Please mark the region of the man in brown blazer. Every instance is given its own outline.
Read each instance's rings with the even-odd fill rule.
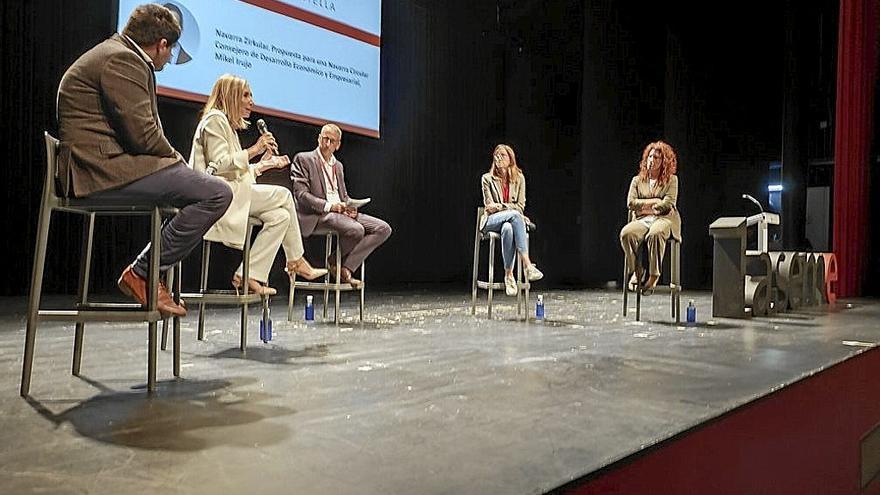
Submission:
[[[291,165],[291,175],[300,227],[303,236],[307,237],[313,233],[331,230],[339,232],[342,261],[339,277],[340,281],[356,287],[362,283],[351,276],[352,272],[358,268],[365,258],[388,239],[393,229],[384,220],[361,213],[357,209],[346,205],[349,198],[345,184],[343,164],[333,155],[341,146],[342,131],[334,124],[325,124],[318,135],[318,146],[315,150],[297,153]],[[327,265],[333,274],[336,264],[328,260]]]
[[[210,227],[228,208],[232,195],[230,189],[219,179],[192,170],[164,136],[158,113],[154,70],[161,70],[170,58],[181,31],[178,21],[168,9],[156,4],[146,4],[135,8],[122,34],[116,34],[86,52],[68,68],[59,85],[57,104],[61,141],[58,160],[58,177],[63,193],[68,196],[98,198],[113,201],[149,203],[179,207],[179,213],[162,227],[161,237],[160,271],[165,271],[187,255]],[[146,275],[148,271],[149,244],[124,271],[119,280],[119,289],[142,304],[146,303]],[[163,285],[158,302],[159,310],[166,315],[185,315],[185,309],[174,302]]]

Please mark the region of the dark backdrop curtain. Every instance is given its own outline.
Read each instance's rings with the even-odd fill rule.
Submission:
[[[868,251],[869,160],[873,122],[874,84],[877,67],[877,28],[878,0],[841,0],[839,21],[836,105],[834,194],[833,213],[833,249],[838,259],[838,296],[861,296],[868,259],[872,259]]]

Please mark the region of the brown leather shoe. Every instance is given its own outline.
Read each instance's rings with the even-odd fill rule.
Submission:
[[[134,272],[130,264],[122,273],[118,281],[118,287],[123,293],[132,298],[142,305],[147,305],[147,281]],[[166,317],[171,316],[177,316],[181,317],[186,315],[186,310],[182,307],[174,302],[167,290],[160,284],[157,308],[162,315]]]
[[[159,289],[161,293],[163,291],[168,294],[169,298],[173,301],[174,300],[173,296],[164,283],[160,281],[160,285]],[[185,300],[181,299],[180,300],[178,304],[185,309],[187,308]]]
[[[350,284],[354,288],[360,288],[362,284],[361,281],[353,277],[351,271],[347,268],[343,266],[340,271],[341,271],[341,275],[340,279],[341,283],[346,284]]]
[[[169,291],[164,286],[160,284],[158,294],[159,296],[157,305],[160,312],[165,311],[172,316],[182,317],[186,316],[186,309],[182,300],[180,304],[175,302]]]

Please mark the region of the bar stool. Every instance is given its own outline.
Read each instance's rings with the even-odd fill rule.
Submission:
[[[494,290],[504,290],[506,285],[502,282],[494,282],[495,248],[495,244],[501,240],[500,234],[493,232],[483,233],[480,228],[480,220],[484,211],[484,207],[478,207],[476,211],[476,223],[474,241],[474,250],[472,280],[472,315],[476,315],[476,302],[478,289],[488,291],[488,317],[492,318],[493,296]],[[515,259],[517,283],[517,315],[523,314],[525,322],[529,320],[528,310],[522,311],[529,300],[530,283],[525,278],[518,254]],[[489,249],[487,253],[488,269],[488,281],[478,280],[481,242],[489,240]],[[526,227],[527,233],[534,228],[532,223]]]
[[[670,295],[671,313],[671,317],[674,318],[676,323],[680,323],[680,298],[682,289],[680,281],[680,242],[671,236],[666,240],[667,250],[670,254],[670,264],[669,285],[657,285],[654,290],[657,291],[669,291]],[[626,317],[628,308],[629,278],[631,274],[627,273],[625,260],[624,259],[623,298],[623,316]],[[640,309],[642,292],[641,288],[637,288],[636,292],[636,321],[640,321]]]
[[[262,322],[264,327],[268,327],[269,313],[269,296],[249,292],[248,282],[250,252],[254,227],[261,227],[262,223],[259,219],[251,217],[248,221],[242,254],[242,292],[227,290],[208,289],[208,278],[212,241],[203,240],[199,293],[185,293],[180,296],[185,300],[197,303],[199,312],[198,325],[198,340],[204,341],[205,307],[209,305],[240,306],[240,351],[245,352],[247,345],[248,313],[249,305],[260,303],[262,310]]]
[[[295,290],[323,291],[324,295],[323,310],[323,318],[327,319],[329,296],[330,291],[335,292],[334,323],[338,324],[339,318],[340,296],[341,292],[359,291],[359,321],[363,322],[364,310],[365,278],[365,260],[359,267],[361,282],[360,287],[354,287],[350,284],[340,283],[338,275],[333,282],[329,271],[322,282],[298,281],[294,272],[290,277],[290,284],[287,321],[293,321],[293,311]],[[325,235],[325,260],[332,251],[335,237],[336,246],[335,273],[339,275],[341,268],[341,250],[339,244],[339,234],[335,231],[322,231],[315,231],[315,235]]]
[[[48,133],[44,132],[46,151],[46,174],[40,205],[36,245],[29,297],[26,334],[21,378],[20,395],[26,397],[29,393],[36,334],[39,321],[76,321],[73,356],[72,373],[76,377],[80,374],[85,323],[91,321],[118,322],[147,322],[148,328],[147,392],[154,392],[156,383],[158,322],[162,317],[157,308],[159,281],[159,261],[161,250],[161,216],[175,214],[177,209],[155,204],[122,204],[87,198],[66,198],[58,196],[55,185],[59,141]],[[150,216],[150,234],[151,250],[149,267],[146,305],[131,303],[100,303],[88,301],[88,293],[95,222],[96,216]],[[84,215],[86,220],[83,227],[83,249],[76,310],[40,310],[42,286],[51,218],[55,211]],[[179,377],[179,325],[174,334],[174,375]]]

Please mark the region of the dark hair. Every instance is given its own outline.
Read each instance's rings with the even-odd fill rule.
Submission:
[[[152,3],[141,5],[135,8],[128,20],[122,34],[127,36],[143,47],[152,46],[162,39],[166,39],[169,46],[174,45],[179,40],[182,29],[178,20],[169,9],[161,5]]]

